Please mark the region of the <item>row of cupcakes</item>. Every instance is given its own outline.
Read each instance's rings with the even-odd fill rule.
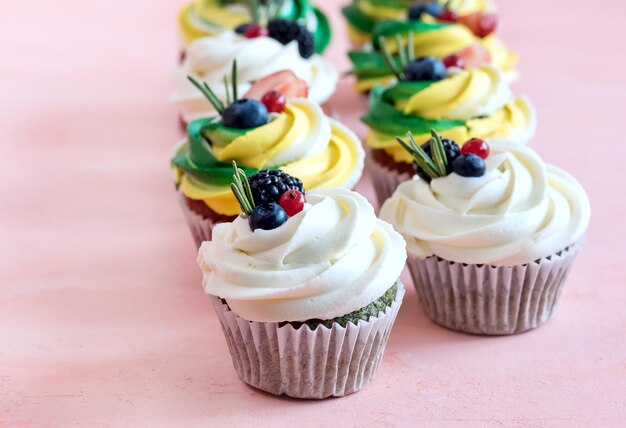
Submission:
[[[263,170],[249,177],[235,163],[230,186],[241,211],[234,221],[215,225],[212,239],[202,242],[197,259],[203,272],[203,285],[220,319],[235,369],[244,382],[273,394],[305,398],[341,396],[363,389],[376,375],[391,329],[402,302],[404,287],[398,279],[406,262],[426,313],[437,323],[451,329],[475,334],[498,335],[519,333],[536,327],[549,320],[582,242],[589,219],[589,204],[582,186],[566,172],[545,163],[527,146],[498,143],[491,146],[473,139],[458,150],[453,141],[444,140],[433,130],[430,155],[410,135],[402,143],[415,161],[417,176],[401,184],[383,206],[378,220],[370,203],[362,196],[347,189],[323,189],[307,192],[301,180],[280,170]]]
[[[236,371],[245,382],[268,392],[306,398],[341,396],[359,390],[375,376],[404,292],[399,276],[406,263],[426,314],[437,323],[457,331],[491,335],[520,333],[538,326],[550,318],[589,221],[589,203],[582,187],[566,172],[544,163],[525,143],[532,139],[535,123],[534,110],[526,98],[513,98],[509,86],[515,67],[503,67],[502,58],[514,58],[492,34],[476,34],[471,19],[459,17],[492,10],[486,2],[466,1],[414,5],[392,21],[387,19],[372,26],[372,43],[357,56],[374,58],[354,65],[361,90],[370,91],[371,105],[363,120],[369,125],[367,165],[382,207],[379,220],[368,200],[350,190],[363,174],[365,153],[356,134],[324,114],[310,87],[319,83],[332,94],[336,81],[318,71],[333,68],[316,54],[314,28],[307,18],[293,23],[281,15],[298,2],[271,2],[245,9],[237,2],[199,1],[183,10],[188,18],[211,6],[223,13],[239,13],[246,18],[220,29],[189,43],[177,80],[178,94],[186,92],[195,102],[182,101],[187,131],[172,160],[174,178],[185,217],[200,251],[198,259],[204,274],[203,284],[220,319]],[[356,2],[350,7],[373,13],[381,2]],[[386,75],[357,74],[373,64]],[[279,23],[290,35],[284,39],[272,25]],[[308,78],[303,69],[311,70],[319,80]],[[275,49],[271,61],[260,54]],[[449,38],[455,47],[444,50]]]

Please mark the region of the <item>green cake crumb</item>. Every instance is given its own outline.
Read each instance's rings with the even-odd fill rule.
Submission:
[[[394,302],[398,289],[397,283],[396,283],[390,288],[379,298],[365,307],[359,309],[341,317],[337,317],[330,320],[313,319],[302,322],[284,322],[280,323],[280,327],[289,324],[298,329],[304,325],[308,326],[311,330],[315,330],[319,325],[323,325],[330,329],[335,322],[345,328],[348,323],[351,322],[356,325],[360,319],[366,321],[371,317],[376,316],[381,312],[382,312]]]

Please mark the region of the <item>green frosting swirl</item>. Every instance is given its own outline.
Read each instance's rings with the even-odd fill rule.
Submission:
[[[396,109],[392,102],[394,100],[404,99],[406,94],[411,95],[429,86],[432,82],[398,82],[398,84],[386,90],[382,87],[378,86],[372,89],[370,96],[370,104],[369,111],[360,119],[371,128],[382,133],[401,136],[410,131],[415,134],[428,134],[432,128],[440,132],[460,126],[464,125],[465,121],[435,120],[430,120],[415,116],[407,116],[403,112]],[[420,84],[424,86],[411,92],[411,90],[417,88]]]
[[[211,145],[223,147],[227,145],[235,139],[249,131],[226,127],[216,120],[216,116],[192,121],[188,126],[188,137],[187,142],[171,161],[173,165],[179,168],[192,177],[202,182],[214,185],[227,186],[232,182],[233,168],[231,163],[222,162],[216,159],[211,150]],[[255,174],[259,170],[251,168],[242,168],[248,176]]]

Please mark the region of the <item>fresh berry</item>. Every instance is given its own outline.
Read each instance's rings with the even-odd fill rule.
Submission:
[[[477,37],[482,38],[486,37],[491,34],[496,30],[498,19],[496,13],[476,12],[461,17],[459,21],[470,29]]]
[[[441,13],[436,16],[436,18],[440,21],[453,23],[458,21],[459,19],[459,15],[455,12],[451,10],[447,9],[443,9]]]
[[[473,153],[469,153],[467,154],[463,154],[459,156],[454,160],[453,165],[454,174],[455,173],[463,177],[480,177],[484,175],[486,170],[486,166],[484,160],[480,157]]]
[[[261,170],[260,172],[253,175],[248,178],[253,197],[255,204],[260,205],[271,202],[279,203],[281,196],[289,190],[298,190],[301,194],[305,194],[302,182],[299,178],[293,177],[281,170]]]
[[[434,57],[422,57],[410,62],[404,69],[404,75],[406,80],[411,81],[426,81],[424,80],[432,81],[444,79],[446,76],[446,67],[442,61]]]
[[[288,220],[287,212],[278,204],[274,203],[266,203],[268,204],[257,205],[252,211],[249,217],[249,226],[253,232],[257,229],[268,230],[272,230],[278,228]]]
[[[264,125],[268,122],[268,111],[264,104],[257,100],[244,98],[236,101],[227,107],[222,114],[222,124],[228,127],[240,129],[246,129],[253,128]]]
[[[282,93],[275,90],[271,90],[264,95],[261,99],[261,101],[267,108],[268,112],[273,113],[279,113],[283,111],[285,107],[286,103],[286,97]]]
[[[300,79],[290,70],[283,70],[271,74],[261,79],[257,80],[249,91],[245,94],[244,98],[251,98],[260,100],[267,93],[274,90],[283,94],[287,100],[293,98],[307,98],[308,94],[308,86],[306,82]]]
[[[253,25],[253,23],[243,23],[236,27],[234,31],[238,34],[243,35],[248,27],[251,25]]]
[[[258,24],[254,23],[256,24],[249,24],[246,28],[243,34],[245,37],[251,39],[261,37],[265,37],[269,36],[269,32],[267,28],[263,27]]]
[[[483,65],[491,63],[492,59],[491,54],[484,48],[480,44],[476,43],[456,53],[457,56],[464,61],[466,68],[477,68]]]
[[[268,24],[269,36],[285,45],[293,41],[297,41],[300,55],[304,58],[309,58],[315,53],[315,42],[313,34],[304,26],[292,21],[281,19],[273,19]]]
[[[442,142],[446,156],[447,162],[447,166],[446,171],[448,175],[453,171],[453,164],[455,160],[460,154],[460,149],[456,142],[448,139],[442,138]],[[417,175],[428,182],[431,182],[431,177],[420,167],[414,161],[413,165]],[[430,140],[420,147],[432,158],[432,154]]]
[[[483,159],[485,159],[489,156],[490,150],[489,146],[483,139],[473,138],[464,143],[461,150],[461,154],[468,154],[472,153],[478,156]]]
[[[293,216],[297,214],[303,210],[305,202],[305,197],[300,191],[296,190],[289,190],[282,194],[279,201],[280,206],[284,209],[288,216]]]
[[[443,58],[442,61],[446,68],[457,68],[461,69],[465,68],[465,61],[460,57],[456,54],[452,54]]]
[[[408,18],[411,20],[417,20],[421,19],[422,15],[427,14],[436,17],[443,11],[443,7],[435,2],[431,2],[429,3],[423,3],[414,5],[409,8],[408,13]]]

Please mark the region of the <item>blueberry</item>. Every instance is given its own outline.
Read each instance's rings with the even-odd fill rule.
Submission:
[[[278,203],[268,203],[266,204],[256,206],[249,217],[249,224],[252,231],[257,229],[268,230],[272,230],[278,228],[288,220],[288,216],[284,209]]]
[[[445,9],[440,5],[434,2],[428,3],[421,3],[411,6],[408,11],[408,18],[411,20],[417,20],[421,18],[422,14],[426,13],[434,17],[436,17]]]
[[[446,67],[442,61],[434,57],[422,57],[411,62],[405,67],[404,72],[405,79],[409,81],[424,81],[428,80],[432,81],[443,80],[446,76]]]
[[[484,160],[475,154],[472,153],[468,154],[463,154],[459,156],[455,159],[453,164],[454,172],[459,175],[465,177],[480,177],[484,175],[486,170],[486,166]]]
[[[266,106],[259,101],[252,99],[240,99],[228,106],[224,111],[222,115],[222,124],[228,127],[240,129],[245,129],[254,128],[266,124],[268,121],[268,112]]]
[[[250,23],[243,23],[245,24],[240,24],[240,25],[236,27],[234,31],[238,34],[239,34],[243,35],[248,27],[252,24]]]

